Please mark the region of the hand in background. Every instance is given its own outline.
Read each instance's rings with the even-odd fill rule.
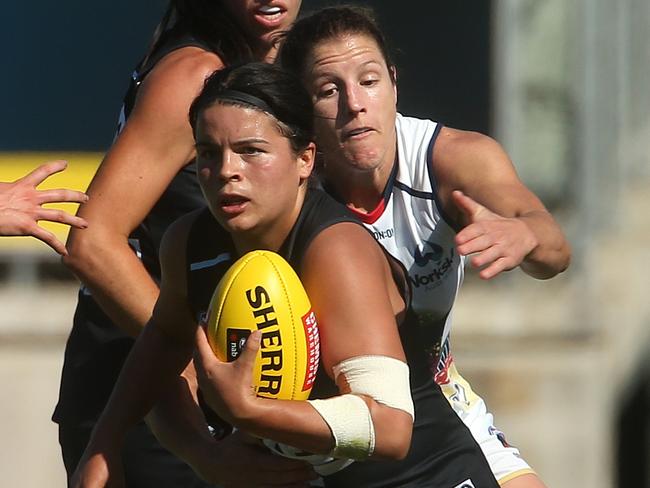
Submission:
[[[38,190],[36,187],[52,175],[64,170],[67,166],[66,161],[53,161],[43,164],[25,176],[11,183],[0,182],[0,236],[32,236],[46,243],[62,256],[67,254],[64,244],[52,233],[39,226],[38,221],[48,221],[61,223],[80,228],[88,227],[86,221],[61,210],[44,208],[42,204],[67,202],[82,203],[89,199],[83,192],[66,189]]]

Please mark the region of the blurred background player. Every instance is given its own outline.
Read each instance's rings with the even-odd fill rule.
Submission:
[[[44,242],[61,255],[67,255],[67,250],[63,243],[51,232],[38,225],[38,221],[48,221],[64,224],[81,229],[86,228],[88,224],[82,217],[73,216],[62,210],[43,207],[43,204],[68,202],[79,203],[87,202],[88,198],[83,192],[67,189],[58,189],[38,190],[37,186],[54,174],[63,171],[67,166],[66,161],[52,161],[41,165],[25,176],[13,182],[0,182],[0,236],[31,236]]]
[[[125,99],[117,137],[101,164],[88,190],[91,200],[80,208],[79,215],[90,224],[83,232],[72,232],[67,242],[69,253],[64,262],[82,282],[73,326],[66,347],[59,399],[52,419],[59,424],[59,440],[68,477],[74,471],[92,429],[110,394],[125,357],[151,314],[159,292],[160,269],[158,259],[160,239],[169,224],[181,215],[205,204],[196,180],[194,161],[195,149],[188,114],[190,104],[200,91],[206,77],[215,70],[233,62],[245,60],[273,61],[276,52],[275,37],[278,32],[288,29],[298,13],[301,0],[279,0],[271,2],[247,0],[171,0],[154,37],[151,48],[133,74]],[[128,436],[124,445],[125,473],[128,486],[206,486],[191,470],[160,446],[145,424],[141,422]],[[269,456],[266,452],[243,445],[234,446],[237,437],[230,437],[231,448],[221,450],[222,455],[214,460],[215,466],[243,466],[242,475],[255,476],[246,463],[252,455]]]

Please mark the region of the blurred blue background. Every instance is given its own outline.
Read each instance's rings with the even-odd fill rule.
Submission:
[[[79,1],[59,2],[33,0],[29,2],[12,2],[3,6],[3,28],[0,34],[2,48],[0,62],[6,74],[0,78],[0,102],[7,115],[0,120],[0,150],[67,150],[104,151],[111,142],[123,93],[127,88],[129,74],[147,48],[151,35],[166,5],[165,1],[130,2],[123,0],[108,3]],[[489,1],[474,1],[459,4],[452,2],[413,2],[413,6],[426,9],[427,17],[414,18],[412,8],[403,8],[391,2],[365,2],[374,6],[392,43],[400,77],[400,107],[406,112],[424,116],[434,113],[448,124],[484,131],[489,131]],[[305,11],[328,3],[322,0],[308,0],[302,3]],[[438,49],[449,44],[455,49]],[[471,7],[471,15],[467,15],[467,7]]]

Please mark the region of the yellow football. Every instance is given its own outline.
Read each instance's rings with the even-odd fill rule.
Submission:
[[[271,251],[257,250],[248,253],[235,262],[221,279],[212,297],[207,316],[208,337],[213,351],[221,361],[231,361],[237,358],[251,332],[258,329],[262,332],[261,342],[253,372],[253,384],[259,397],[290,400],[307,400],[314,382],[319,362],[319,339],[316,319],[301,281],[291,266],[279,255]]]

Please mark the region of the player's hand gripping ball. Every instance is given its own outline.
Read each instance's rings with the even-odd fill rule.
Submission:
[[[258,396],[267,398],[290,400],[307,400],[314,382],[319,362],[319,339],[316,320],[306,293],[293,268],[279,255],[271,251],[257,250],[248,253],[235,262],[220,281],[210,303],[207,320],[208,339],[215,354],[221,361],[233,361],[241,352],[246,340],[253,330],[259,329],[262,333],[261,341],[253,372],[253,385]]]

